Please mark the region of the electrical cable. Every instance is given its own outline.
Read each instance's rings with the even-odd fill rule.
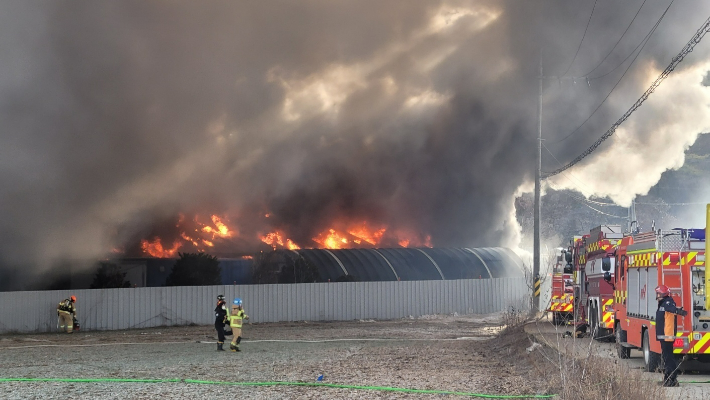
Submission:
[[[576,199],[575,197],[563,192],[561,192],[568,196],[576,200],[581,204],[595,211],[600,214],[616,218],[623,219],[628,219],[628,217],[626,216],[620,216],[607,213],[597,209],[587,204]]]
[[[565,172],[564,174],[570,182],[572,182],[582,194],[586,196],[586,195],[583,190],[580,189],[574,182],[571,178],[573,178],[578,181],[581,185],[588,189],[591,194],[595,193],[594,192],[593,190],[589,188],[580,180],[570,173]],[[562,162],[558,160],[555,156],[544,143],[541,140],[541,144],[554,160],[561,166],[563,166]]]
[[[612,48],[600,62],[591,70],[583,75],[588,77],[591,73],[595,71],[599,66],[601,66],[612,53],[616,48],[622,39],[628,31],[639,14],[641,10],[645,4],[647,0],[643,0],[642,4],[637,11],[635,15],[625,30]]]
[[[84,379],[78,378],[0,378],[0,382],[55,382],[78,383],[99,383],[103,382],[124,383],[175,383],[220,385],[243,386],[299,386],[322,387],[346,389],[371,390],[397,392],[428,394],[438,394],[497,399],[517,399],[540,398],[551,398],[557,396],[556,394],[546,395],[496,395],[476,393],[441,390],[417,389],[380,386],[353,385],[310,382],[292,382],[282,381],[248,382],[211,381],[203,380],[181,379],[135,379],[105,378],[90,378]]]
[[[597,3],[598,0],[595,0],[595,2],[592,11],[590,15],[582,38],[580,42],[574,57],[563,74],[560,76],[566,76],[566,75],[576,59],[578,55],[587,32],[596,7]]]
[[[616,204],[600,202],[584,198],[580,199],[565,192],[569,196],[577,199],[578,200],[583,201],[594,204],[606,206],[612,206],[621,207]],[[571,173],[563,172],[564,176],[574,185],[575,185],[579,192],[586,196],[586,195],[574,182],[571,178],[575,178],[577,181],[588,189],[588,187],[582,183],[582,181],[575,177]],[[561,166],[563,165],[545,145],[543,141],[541,144],[545,149]],[[561,191],[561,190],[554,188],[548,181],[548,183],[554,190]],[[590,188],[590,193],[595,193]]]
[[[654,26],[634,50],[619,66],[623,64],[635,51],[636,55],[626,68],[621,76],[599,105],[594,110],[577,128],[564,137],[552,143],[559,143],[564,141],[573,135],[592,118],[607,100],[614,91],[638,57],[654,32],[660,24],[666,14],[675,0],[672,0],[671,2]],[[618,66],[605,74],[591,79],[598,79],[614,71]]]
[[[592,145],[581,154],[563,167],[551,172],[545,172],[544,178],[556,175],[573,166],[595,151],[601,143],[613,135],[618,127],[637,109],[643,104],[670,73],[683,61],[686,56],[692,52],[694,48],[710,30],[710,18],[708,18],[684,47],[679,54],[674,57],[671,62],[655,81],[651,85],[620,119],[616,122]]]

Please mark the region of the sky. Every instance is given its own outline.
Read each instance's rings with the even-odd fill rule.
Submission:
[[[441,247],[518,246],[521,236],[514,205],[515,197],[532,189],[536,162],[540,61],[543,69],[543,171],[553,170],[577,157],[623,115],[676,56],[710,14],[707,1],[511,1],[314,1],[282,2],[83,1],[29,2],[14,0],[0,3],[0,247],[0,271],[47,271],[63,260],[101,258],[173,227],[178,215],[221,215],[246,248],[262,234],[279,229],[301,245],[337,223],[345,226],[363,223],[418,242]],[[710,124],[708,88],[701,83],[710,69],[710,43],[701,42],[641,107],[598,150],[574,168],[545,182],[549,187],[578,190],[587,196],[607,196],[622,206],[654,185],[663,171],[683,166],[684,152]]]

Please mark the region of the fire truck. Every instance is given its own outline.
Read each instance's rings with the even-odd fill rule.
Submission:
[[[568,249],[563,249],[557,257],[556,263],[553,267],[551,289],[551,295],[550,306],[547,311],[552,313],[552,321],[554,325],[563,325],[575,321],[575,306],[574,302],[575,296],[575,281],[576,275],[574,259],[574,252],[579,246],[582,241],[582,236],[575,236],[572,240]]]
[[[578,279],[581,286],[579,304],[584,306],[586,313],[581,312],[580,317],[585,318],[593,339],[613,341],[614,337],[613,333],[614,323],[614,291],[613,280],[615,276],[615,259],[614,254],[616,247],[624,236],[620,225],[602,225],[591,229],[589,236],[583,237],[583,252],[579,256]]]
[[[705,271],[705,230],[695,229],[674,229],[669,231],[659,230],[629,235],[623,238],[615,253],[617,274],[602,277],[609,284],[614,286],[614,324],[617,352],[620,358],[629,358],[631,348],[642,349],[646,371],[655,371],[661,364],[661,348],[655,332],[655,315],[658,305],[655,296],[655,287],[660,284],[668,286],[677,305],[688,312],[686,317],[677,317],[677,337],[673,344],[675,354],[710,362],[710,301],[706,296],[705,289],[709,283]],[[609,267],[611,273],[615,262],[610,262],[611,267],[602,266],[602,271]],[[707,216],[710,225],[710,205],[708,205]]]
[[[570,322],[576,329],[589,329],[592,336],[598,340],[614,340],[613,330],[614,324],[614,288],[611,281],[614,277],[614,252],[623,235],[620,225],[603,225],[593,228],[588,235],[574,237],[570,242],[569,248],[562,251],[562,257],[566,263],[561,269],[559,258],[553,273],[551,304],[548,311],[553,313],[553,323],[558,324]]]

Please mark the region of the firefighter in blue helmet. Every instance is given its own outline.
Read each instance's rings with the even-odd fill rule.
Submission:
[[[214,311],[215,313],[215,328],[217,332],[218,336],[217,351],[224,351],[223,346],[225,339],[225,333],[224,328],[225,324],[228,320],[229,314],[228,312],[224,295],[217,295],[217,304]]]
[[[232,305],[231,310],[229,317],[230,326],[232,329],[233,334],[233,338],[230,345],[230,350],[236,352],[240,352],[239,346],[242,338],[241,336],[242,326],[243,320],[248,320],[249,316],[244,311],[242,302],[241,298],[235,298]]]
[[[673,343],[676,338],[677,324],[676,315],[687,316],[687,311],[677,307],[675,302],[671,296],[671,292],[667,285],[659,285],[655,289],[658,306],[656,314],[656,335],[661,345],[662,355],[664,363],[664,379],[661,385],[669,387],[679,386],[677,379],[677,370],[678,366],[673,351]]]

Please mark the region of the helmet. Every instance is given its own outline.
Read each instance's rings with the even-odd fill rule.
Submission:
[[[233,304],[238,305],[236,306],[241,306],[242,304],[242,299],[240,298],[235,298],[233,302]]]
[[[70,298],[70,299],[72,302],[76,302],[76,296],[72,295]]]
[[[663,297],[672,295],[669,287],[665,285],[660,285],[655,288],[655,289],[657,296],[661,296]]]
[[[218,294],[217,299],[223,301],[225,298],[225,296],[223,295],[219,295]]]

